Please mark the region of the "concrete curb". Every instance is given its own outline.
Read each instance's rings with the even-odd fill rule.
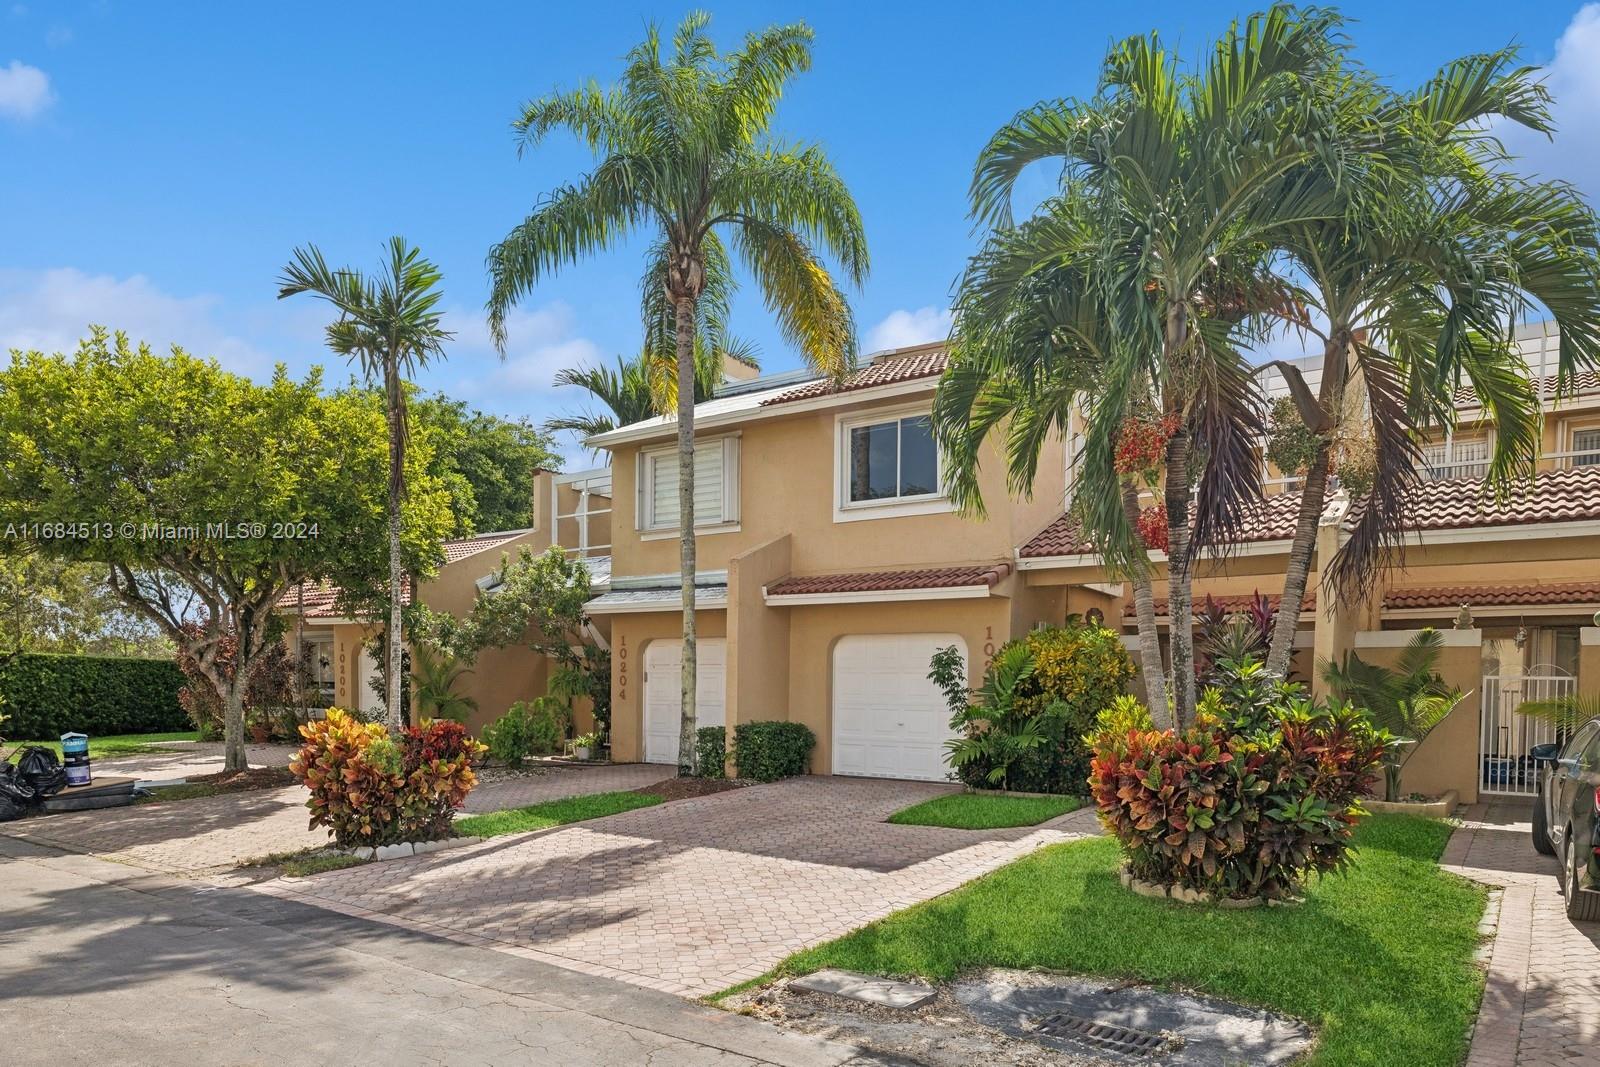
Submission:
[[[1453,789],[1447,791],[1440,800],[1426,803],[1406,802],[1402,801],[1394,802],[1372,799],[1363,801],[1363,805],[1370,813],[1395,814],[1404,814],[1432,818],[1445,818],[1453,813],[1459,801],[1458,792]]]
[[[361,847],[335,851],[339,854],[348,855],[367,861],[381,861],[426,854],[481,843],[485,838],[474,836],[462,836],[430,841],[406,842],[374,847]]]

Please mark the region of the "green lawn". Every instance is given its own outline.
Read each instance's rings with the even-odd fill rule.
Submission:
[[[1118,850],[1114,840],[1099,838],[1042,849],[959,890],[787,959],[774,973],[799,974],[830,966],[878,974],[947,979],[966,968],[990,965],[1124,977],[1187,988],[1308,1019],[1321,1038],[1310,1063],[1321,1065],[1455,1065],[1464,1057],[1469,1026],[1479,1003],[1483,980],[1472,962],[1486,890],[1440,871],[1436,863],[1452,829],[1445,823],[1398,815],[1376,815],[1365,821],[1358,833],[1356,863],[1348,873],[1312,882],[1302,906],[1238,911],[1152,900],[1125,891],[1117,881]]]
[[[467,836],[490,837],[536,830],[605,816],[662,803],[660,796],[630,792],[610,792],[574,797],[491,813],[458,817],[453,824],[457,832]]]
[[[187,741],[199,741],[198,732],[184,732],[123,735],[91,736],[89,742],[89,753],[91,760],[143,754],[154,751],[168,751],[154,747],[154,742]],[[50,748],[59,756],[61,752],[60,740],[15,741],[7,739],[6,747],[36,745]]]
[[[890,816],[887,822],[904,825],[918,825],[977,830],[1035,825],[1079,808],[1083,801],[1074,797],[1044,797],[1004,796],[960,793],[942,796],[901,810]]]

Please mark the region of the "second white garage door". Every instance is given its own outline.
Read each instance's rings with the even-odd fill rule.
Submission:
[[[950,714],[943,695],[927,677],[931,658],[938,648],[956,644],[966,658],[966,643],[956,634],[919,634],[911,635],[853,635],[839,639],[833,653],[832,769],[834,774],[878,777],[945,780],[947,772],[945,741],[955,736],[949,727]]]
[[[647,646],[644,659],[646,676],[644,692],[645,762],[677,764],[681,721],[681,640],[655,640]],[[697,641],[697,678],[696,727],[726,725],[725,698],[726,644],[725,638],[702,638]]]

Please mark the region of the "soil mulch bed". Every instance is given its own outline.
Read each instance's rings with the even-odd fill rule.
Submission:
[[[741,788],[751,783],[735,779],[713,779],[672,777],[665,779],[652,785],[634,790],[635,793],[659,796],[664,802],[710,795]]]
[[[142,804],[273,788],[294,784],[297,780],[287,767],[255,767],[242,772],[218,772],[210,774],[189,776],[183,784],[151,790],[150,796],[141,800]]]

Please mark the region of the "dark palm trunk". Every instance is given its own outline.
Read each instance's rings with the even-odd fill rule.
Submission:
[[[1323,434],[1314,457],[1306,473],[1278,612],[1265,665],[1268,672],[1287,677],[1293,651],[1293,642],[1304,600],[1310,567],[1327,492],[1329,464],[1333,445],[1333,430]],[[1336,428],[1341,414],[1343,388],[1350,337],[1346,331],[1333,330],[1325,348],[1322,379],[1317,402]]]
[[[403,581],[403,561],[401,549],[401,510],[404,480],[405,426],[404,400],[398,367],[391,362],[385,368],[386,399],[388,412],[389,450],[390,463],[387,502],[389,573],[389,606],[387,630],[386,715],[388,730],[397,734],[405,721],[400,698],[403,657],[402,609]]]
[[[688,777],[697,774],[696,713],[697,659],[696,640],[695,595],[696,562],[693,418],[695,389],[694,340],[697,301],[693,295],[678,297],[675,308],[677,379],[677,436],[679,463],[680,562],[682,605],[681,713],[678,764],[680,776]]]
[[[1153,590],[1149,570],[1136,570],[1132,576],[1142,672],[1144,676],[1147,699],[1152,715],[1158,723],[1170,718],[1164,672],[1154,606]],[[1137,487],[1130,481],[1122,484],[1122,498],[1124,510],[1130,524],[1136,526],[1139,512]]]

